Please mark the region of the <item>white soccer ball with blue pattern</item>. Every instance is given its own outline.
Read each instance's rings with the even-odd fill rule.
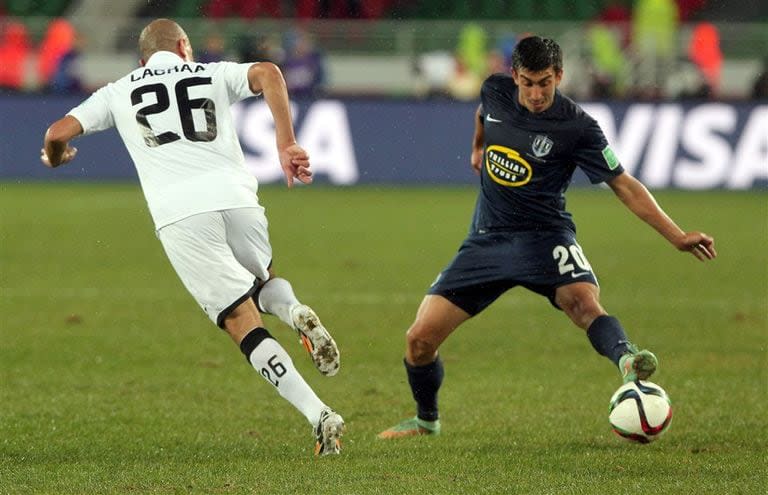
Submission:
[[[624,384],[611,396],[609,410],[609,420],[614,432],[625,439],[640,443],[648,443],[654,441],[669,427],[672,417],[672,409],[669,397],[663,388],[656,384],[648,381],[637,381]]]

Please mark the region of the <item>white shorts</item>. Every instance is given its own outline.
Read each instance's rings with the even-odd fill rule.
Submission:
[[[173,267],[186,288],[212,320],[222,329],[226,315],[252,295],[260,281],[265,281],[269,278],[268,271],[272,257],[272,251],[268,236],[268,223],[262,207],[254,207],[208,212],[194,215],[160,228],[157,234]]]

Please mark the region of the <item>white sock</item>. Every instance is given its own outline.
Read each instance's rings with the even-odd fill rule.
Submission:
[[[256,329],[251,334],[262,331],[266,336],[253,349],[248,356],[248,360],[255,369],[270,383],[275,387],[280,395],[289,402],[305,416],[311,425],[316,425],[320,418],[321,412],[326,406],[317,396],[295,368],[290,357],[280,344],[263,329]]]
[[[276,316],[282,321],[293,328],[293,322],[291,318],[290,310],[296,305],[300,304],[294,293],[291,284],[286,279],[280,278],[272,278],[262,288],[259,293],[258,302],[259,307],[265,311]]]

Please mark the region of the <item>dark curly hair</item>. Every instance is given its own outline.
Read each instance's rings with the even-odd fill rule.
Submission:
[[[517,70],[523,68],[530,71],[537,72],[545,70],[551,66],[557,73],[563,70],[562,51],[558,43],[551,39],[537,36],[530,36],[519,41],[515,47],[512,57],[512,67]]]

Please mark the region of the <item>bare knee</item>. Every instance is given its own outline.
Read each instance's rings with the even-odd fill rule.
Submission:
[[[417,321],[411,326],[406,335],[406,360],[411,364],[420,366],[428,364],[435,360],[438,346],[431,337],[431,332],[429,328]]]
[[[597,317],[606,313],[600,304],[597,290],[589,288],[587,289],[582,289],[558,291],[555,302],[577,326],[586,330]]]
[[[468,313],[444,297],[436,295],[429,295],[424,298],[420,306],[415,320],[408,331],[406,337],[406,361],[413,365],[425,365],[434,361],[437,355],[437,351],[442,342],[462,323],[471,317]]]

